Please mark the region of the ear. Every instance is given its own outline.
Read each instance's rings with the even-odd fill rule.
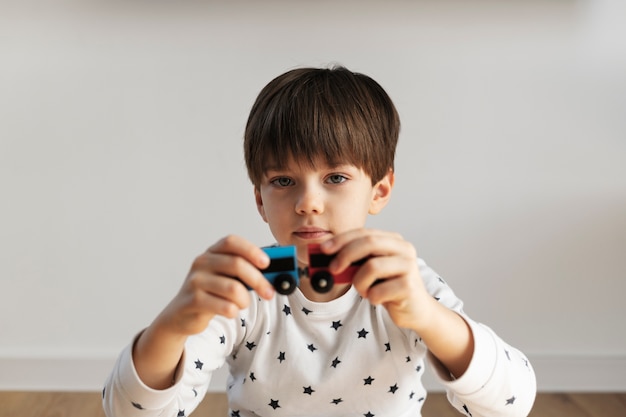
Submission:
[[[393,187],[395,180],[395,175],[393,169],[390,168],[385,176],[379,182],[374,185],[372,199],[370,203],[369,214],[378,214],[387,204],[390,199]]]
[[[258,187],[254,186],[254,192],[255,200],[257,207],[257,209],[263,220],[267,223],[268,221],[265,213],[264,206],[262,198],[261,193]]]

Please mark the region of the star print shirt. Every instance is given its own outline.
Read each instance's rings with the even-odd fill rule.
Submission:
[[[138,377],[132,361],[132,343],[122,352],[106,384],[103,394],[104,407],[108,417],[188,416],[202,400],[214,371],[226,363],[230,372],[227,388],[230,416],[399,416],[418,416],[427,395],[420,379],[428,362],[447,392],[450,403],[466,416],[527,416],[533,403],[536,390],[534,370],[523,354],[503,341],[489,328],[473,321],[463,313],[462,303],[440,277],[420,260],[420,273],[429,292],[443,304],[462,315],[471,327],[476,348],[469,367],[463,376],[455,380],[429,352],[417,333],[396,326],[382,306],[373,306],[352,288],[339,299],[323,303],[310,302],[299,290],[288,296],[276,295],[271,301],[261,300],[253,293],[250,307],[242,311],[237,319],[215,318],[203,333],[188,338],[175,384],[169,389],[157,391],[145,386]]]

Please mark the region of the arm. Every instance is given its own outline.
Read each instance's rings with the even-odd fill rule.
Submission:
[[[489,328],[481,324],[474,322],[467,318],[471,326],[476,342],[475,351],[469,366],[463,376],[457,379],[451,378],[446,368],[441,365],[437,359],[432,356],[428,359],[434,368],[439,380],[446,389],[448,398],[451,404],[461,412],[474,417],[490,416],[525,417],[530,413],[536,394],[536,383],[534,371],[528,359],[518,350],[508,345]]]
[[[474,353],[474,338],[472,330],[467,322],[461,315],[439,303],[431,297],[424,301],[430,304],[432,311],[427,325],[420,328],[411,328],[417,333],[428,348],[430,354],[446,368],[451,376],[455,378],[461,377],[466,371],[469,366]]]
[[[150,405],[171,401],[176,392],[175,382],[184,371],[179,365],[182,361],[189,338],[202,339],[209,323],[219,318],[233,318],[250,304],[250,294],[243,284],[231,277],[237,277],[264,298],[270,299],[275,291],[260,272],[269,262],[266,254],[259,248],[239,237],[230,236],[221,240],[195,260],[188,275],[179,292],[150,325],[139,335],[134,344],[122,353],[104,391],[104,402],[105,410],[109,416],[128,415],[139,409],[138,404],[145,408],[139,398],[149,398]],[[136,398],[125,398],[132,392]]]
[[[535,375],[527,359],[516,350],[508,346],[489,329],[472,321],[462,312],[462,304],[445,283],[417,257],[414,247],[397,234],[379,231],[361,229],[339,235],[322,245],[322,250],[337,254],[330,266],[331,272],[340,272],[356,260],[370,257],[354,276],[353,284],[362,296],[368,298],[372,304],[382,304],[398,327],[414,330],[428,348],[431,362],[436,367],[438,376],[446,387],[452,403],[462,412],[470,411],[473,417],[494,415],[503,416],[526,416],[530,410],[536,393]]]
[[[536,395],[536,382],[534,370],[524,354],[504,341],[488,327],[474,321],[463,312],[463,304],[444,281],[420,259],[420,272],[428,292],[443,306],[461,315],[472,331],[474,342],[474,351],[469,366],[461,377],[453,378],[447,368],[434,355],[429,354],[429,362],[432,366],[438,379],[446,389],[450,403],[462,413],[473,417],[488,416],[527,416],[531,409]]]

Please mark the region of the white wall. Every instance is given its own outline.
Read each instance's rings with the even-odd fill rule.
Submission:
[[[40,4],[0,1],[0,389],[98,389],[116,355],[138,330],[147,325],[177,290],[195,256],[226,233],[238,233],[262,245],[273,239],[256,213],[243,164],[241,140],[248,111],[258,91],[273,77],[295,66],[340,63],[374,77],[390,92],[404,123],[397,158],[397,186],[392,204],[370,225],[401,232],[466,301],[468,313],[489,324],[506,339],[526,352],[536,365],[541,390],[626,390],[626,302],[626,42],[625,7],[622,1],[409,2],[397,1],[185,2],[73,2]]]

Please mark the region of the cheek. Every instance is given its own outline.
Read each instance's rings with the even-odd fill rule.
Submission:
[[[265,221],[271,225],[269,226],[275,226],[271,228],[281,227],[279,226],[285,223],[286,215],[287,212],[285,206],[280,204],[275,201],[270,201],[265,203],[264,207],[265,213]]]
[[[336,215],[342,218],[342,223],[351,228],[358,227],[363,227],[368,216],[370,201],[365,197],[357,197],[353,196],[350,198],[345,200],[335,208]]]
[[[267,217],[280,217],[279,213],[282,211],[280,202],[275,199],[269,198],[265,198],[264,201],[264,206],[265,212]]]

